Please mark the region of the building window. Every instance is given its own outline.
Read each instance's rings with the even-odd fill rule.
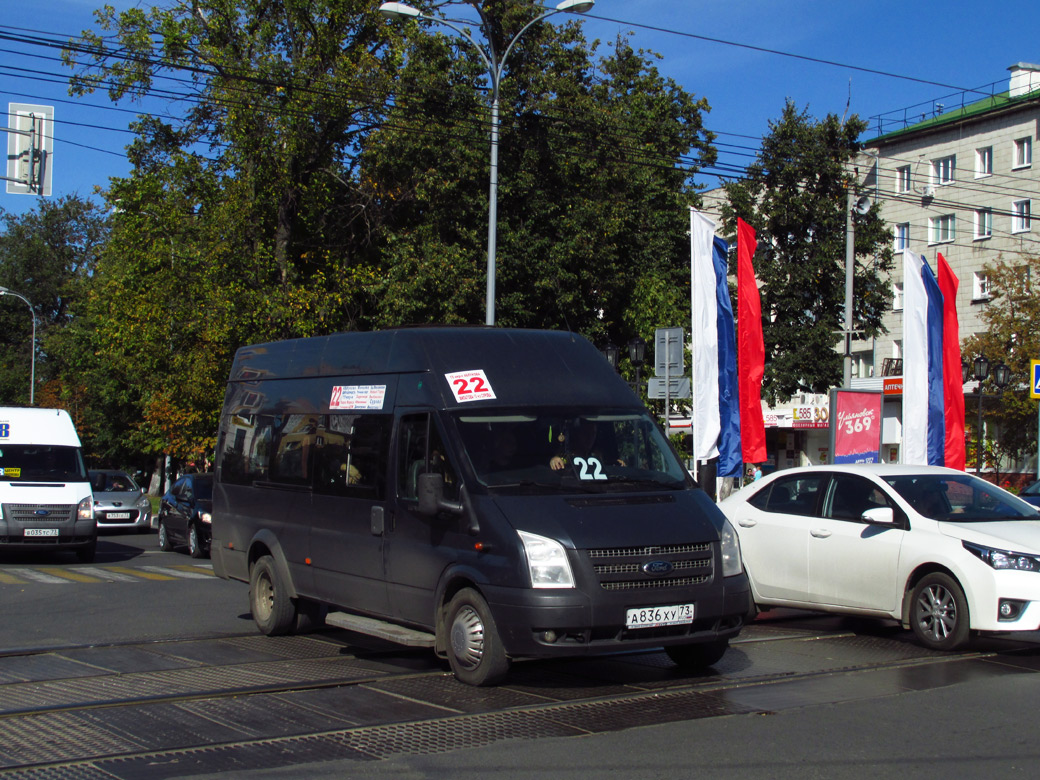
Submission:
[[[903,302],[904,298],[903,293],[903,283],[899,282],[893,282],[893,294],[892,305],[893,311],[898,311],[903,309]]]
[[[1028,199],[1013,202],[1012,207],[1012,233],[1026,232],[1030,230],[1031,212],[1031,201]]]
[[[992,238],[992,209],[977,209],[975,212],[975,231],[974,236],[975,240],[984,239]]]
[[[905,166],[901,166],[896,169],[897,177],[897,184],[896,189],[897,193],[906,193],[911,191],[911,167],[907,165]]]
[[[974,301],[983,300],[988,300],[990,296],[989,289],[989,282],[987,277],[984,273],[978,272],[973,273],[973,281],[972,298]]]
[[[1013,164],[1013,168],[1022,168],[1031,166],[1031,137],[1027,137],[1014,140]]]
[[[976,160],[975,177],[979,178],[992,175],[993,171],[993,153],[992,146],[985,147],[976,149]]]
[[[894,226],[894,248],[897,252],[909,248],[909,244],[910,238],[909,233],[910,223],[901,223]]]
[[[940,158],[932,161],[932,180],[934,184],[943,185],[953,183],[955,179],[956,158],[954,154],[946,157]]]
[[[930,218],[929,222],[930,230],[930,244],[947,243],[951,242],[955,240],[955,214],[948,214],[937,217]]]

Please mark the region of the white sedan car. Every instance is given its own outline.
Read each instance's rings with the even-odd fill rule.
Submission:
[[[756,606],[779,606],[897,619],[931,649],[950,650],[964,645],[972,632],[1036,631],[1040,626],[1040,515],[1038,509],[986,481],[960,471],[936,467],[889,465],[852,465],[779,470],[732,495],[719,505],[736,529]]]

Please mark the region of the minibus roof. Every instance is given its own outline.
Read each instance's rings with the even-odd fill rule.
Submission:
[[[254,345],[238,349],[229,381],[246,383],[285,379],[429,373],[434,379],[424,390],[444,408],[474,408],[490,405],[590,405],[629,408],[643,405],[602,355],[586,338],[572,332],[463,326],[410,328],[368,332],[350,332]]]
[[[46,408],[12,407],[0,407],[0,444],[20,444],[39,445],[44,444],[75,447],[80,447],[81,443],[71,419],[65,410]]]

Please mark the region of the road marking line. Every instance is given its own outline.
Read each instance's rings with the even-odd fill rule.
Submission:
[[[212,565],[207,566],[203,565],[194,565],[187,564],[183,565],[176,565],[168,568],[205,575],[210,577],[215,576],[213,573]]]
[[[0,584],[27,584],[25,580],[22,580],[18,578],[5,573],[0,572]]]
[[[31,569],[18,568],[9,570],[13,572],[18,576],[23,577],[31,581],[49,584],[70,584],[70,580],[44,573],[44,572]]]
[[[190,566],[179,566],[175,568],[158,566],[142,566],[141,569],[151,572],[155,572],[161,575],[164,574],[171,575],[178,578],[198,579],[199,578],[208,579],[212,578],[212,574],[192,571]]]
[[[55,567],[47,567],[45,568],[39,568],[38,571],[57,577],[77,582],[97,583],[103,581],[97,577],[68,569],[63,569]]]
[[[152,580],[169,581],[177,578],[173,577],[151,572],[136,568],[116,567],[106,567],[108,571],[130,575],[134,577],[142,578]]]
[[[77,571],[92,572],[96,576],[101,577],[103,581],[114,582],[121,582],[136,581],[140,578],[133,576],[114,572],[105,567],[97,567],[93,568],[78,568]]]

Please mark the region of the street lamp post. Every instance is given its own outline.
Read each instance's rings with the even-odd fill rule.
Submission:
[[[413,18],[442,24],[455,30],[478,52],[488,70],[492,88],[491,119],[491,134],[487,267],[486,324],[490,326],[495,324],[495,287],[497,240],[497,206],[500,85],[507,59],[513,47],[522,35],[534,24],[559,12],[584,13],[593,7],[595,0],[562,0],[555,7],[542,13],[523,27],[510,41],[501,56],[497,55],[487,20],[479,4],[474,0],[473,4],[479,14],[487,43],[486,50],[474,40],[468,29],[442,18],[428,16],[408,4],[400,2],[385,2],[380,5],[379,12],[389,18]]]
[[[36,318],[35,311],[29,300],[22,295],[5,287],[0,287],[0,296],[10,296],[15,297],[25,302],[29,308],[32,318],[31,368],[30,379],[30,406],[34,406],[35,366],[36,334]]]
[[[976,439],[976,474],[980,475],[983,457],[982,453],[983,397],[982,382],[990,375],[990,363],[986,356],[977,356],[972,364],[973,377],[978,383],[977,389],[978,399],[978,417]],[[993,370],[994,382],[1001,391],[1010,383],[1010,369],[1005,363],[1001,362]],[[967,378],[967,363],[962,365],[962,378]]]

